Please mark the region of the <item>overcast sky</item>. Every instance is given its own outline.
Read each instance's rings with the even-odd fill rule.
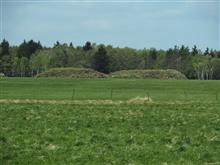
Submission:
[[[78,2],[80,1],[71,2],[71,0],[65,2],[57,0],[56,1],[50,0],[45,1],[33,0],[1,0],[1,22],[2,26],[1,35],[1,39],[4,38],[12,44],[20,44],[24,39],[29,40],[29,39],[40,40],[43,45],[52,46],[58,40],[61,42],[73,42],[74,45],[81,45],[88,41],[99,43],[110,44],[122,47],[126,46],[134,48],[148,48],[153,47],[165,49],[178,45],[184,44],[191,47],[195,44],[202,49],[208,47],[216,49],[220,49],[220,10],[219,12],[220,5],[219,1],[188,1],[184,0],[172,1],[158,1],[154,2],[150,1],[127,1],[113,2],[88,1]]]

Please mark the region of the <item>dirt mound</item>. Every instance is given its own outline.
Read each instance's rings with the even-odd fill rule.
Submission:
[[[118,71],[111,73],[111,77],[118,78],[128,78],[151,79],[163,79],[165,80],[170,79],[174,79],[178,80],[187,79],[185,75],[178,71],[170,69],[166,69],[168,70],[124,70]]]
[[[91,69],[81,68],[54,68],[52,69],[51,69],[45,72],[39,74],[35,77],[65,77],[82,78],[104,78],[108,76],[104,74]]]

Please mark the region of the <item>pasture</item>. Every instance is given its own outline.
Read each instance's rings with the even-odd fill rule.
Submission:
[[[4,78],[0,80],[0,99],[26,99],[61,100],[74,100],[72,99],[81,100],[104,100],[108,99],[117,100],[125,100],[139,96],[142,97],[147,96],[151,97],[155,101],[200,101],[217,101],[220,97],[220,81],[210,81],[188,80],[155,80],[133,79],[117,79],[113,78],[99,79],[84,79],[62,78]]]
[[[188,81],[180,80],[176,81],[168,80],[163,80],[107,79],[82,79],[60,78],[4,78],[0,80],[0,100],[5,100],[5,102],[0,103],[0,164],[58,164],[151,164],[199,164],[220,164],[220,131],[219,127],[220,123],[219,85],[220,81]],[[119,104],[103,104],[102,100],[124,101],[138,96],[141,97],[148,96],[154,101],[141,104],[129,104],[125,103]],[[46,102],[40,103],[29,101],[31,100],[52,100],[56,101],[52,103]],[[6,100],[15,100],[23,100],[28,99],[29,103],[19,102],[13,103]],[[71,104],[60,104],[62,100],[72,102]],[[98,100],[94,105],[86,100]],[[82,102],[78,105],[77,100]]]

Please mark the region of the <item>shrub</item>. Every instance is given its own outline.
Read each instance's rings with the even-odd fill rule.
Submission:
[[[4,73],[0,73],[0,78],[3,77],[5,77],[5,74]]]

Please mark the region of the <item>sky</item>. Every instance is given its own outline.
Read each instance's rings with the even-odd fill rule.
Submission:
[[[1,0],[1,40],[4,38],[9,41],[11,45],[17,45],[26,40],[33,39],[37,41],[40,40],[43,45],[52,46],[57,40],[63,43],[67,43],[71,42],[75,45],[83,45],[87,40],[98,44],[103,43],[107,45],[110,44],[116,47],[128,47],[140,49],[153,47],[160,49],[167,49],[176,45],[186,45],[190,47],[194,45],[204,50],[207,47],[220,50],[220,4],[219,0],[202,0],[198,1],[182,0],[158,0],[154,1],[146,0],[121,0],[117,1],[113,0],[84,0],[79,1],[69,0]]]

